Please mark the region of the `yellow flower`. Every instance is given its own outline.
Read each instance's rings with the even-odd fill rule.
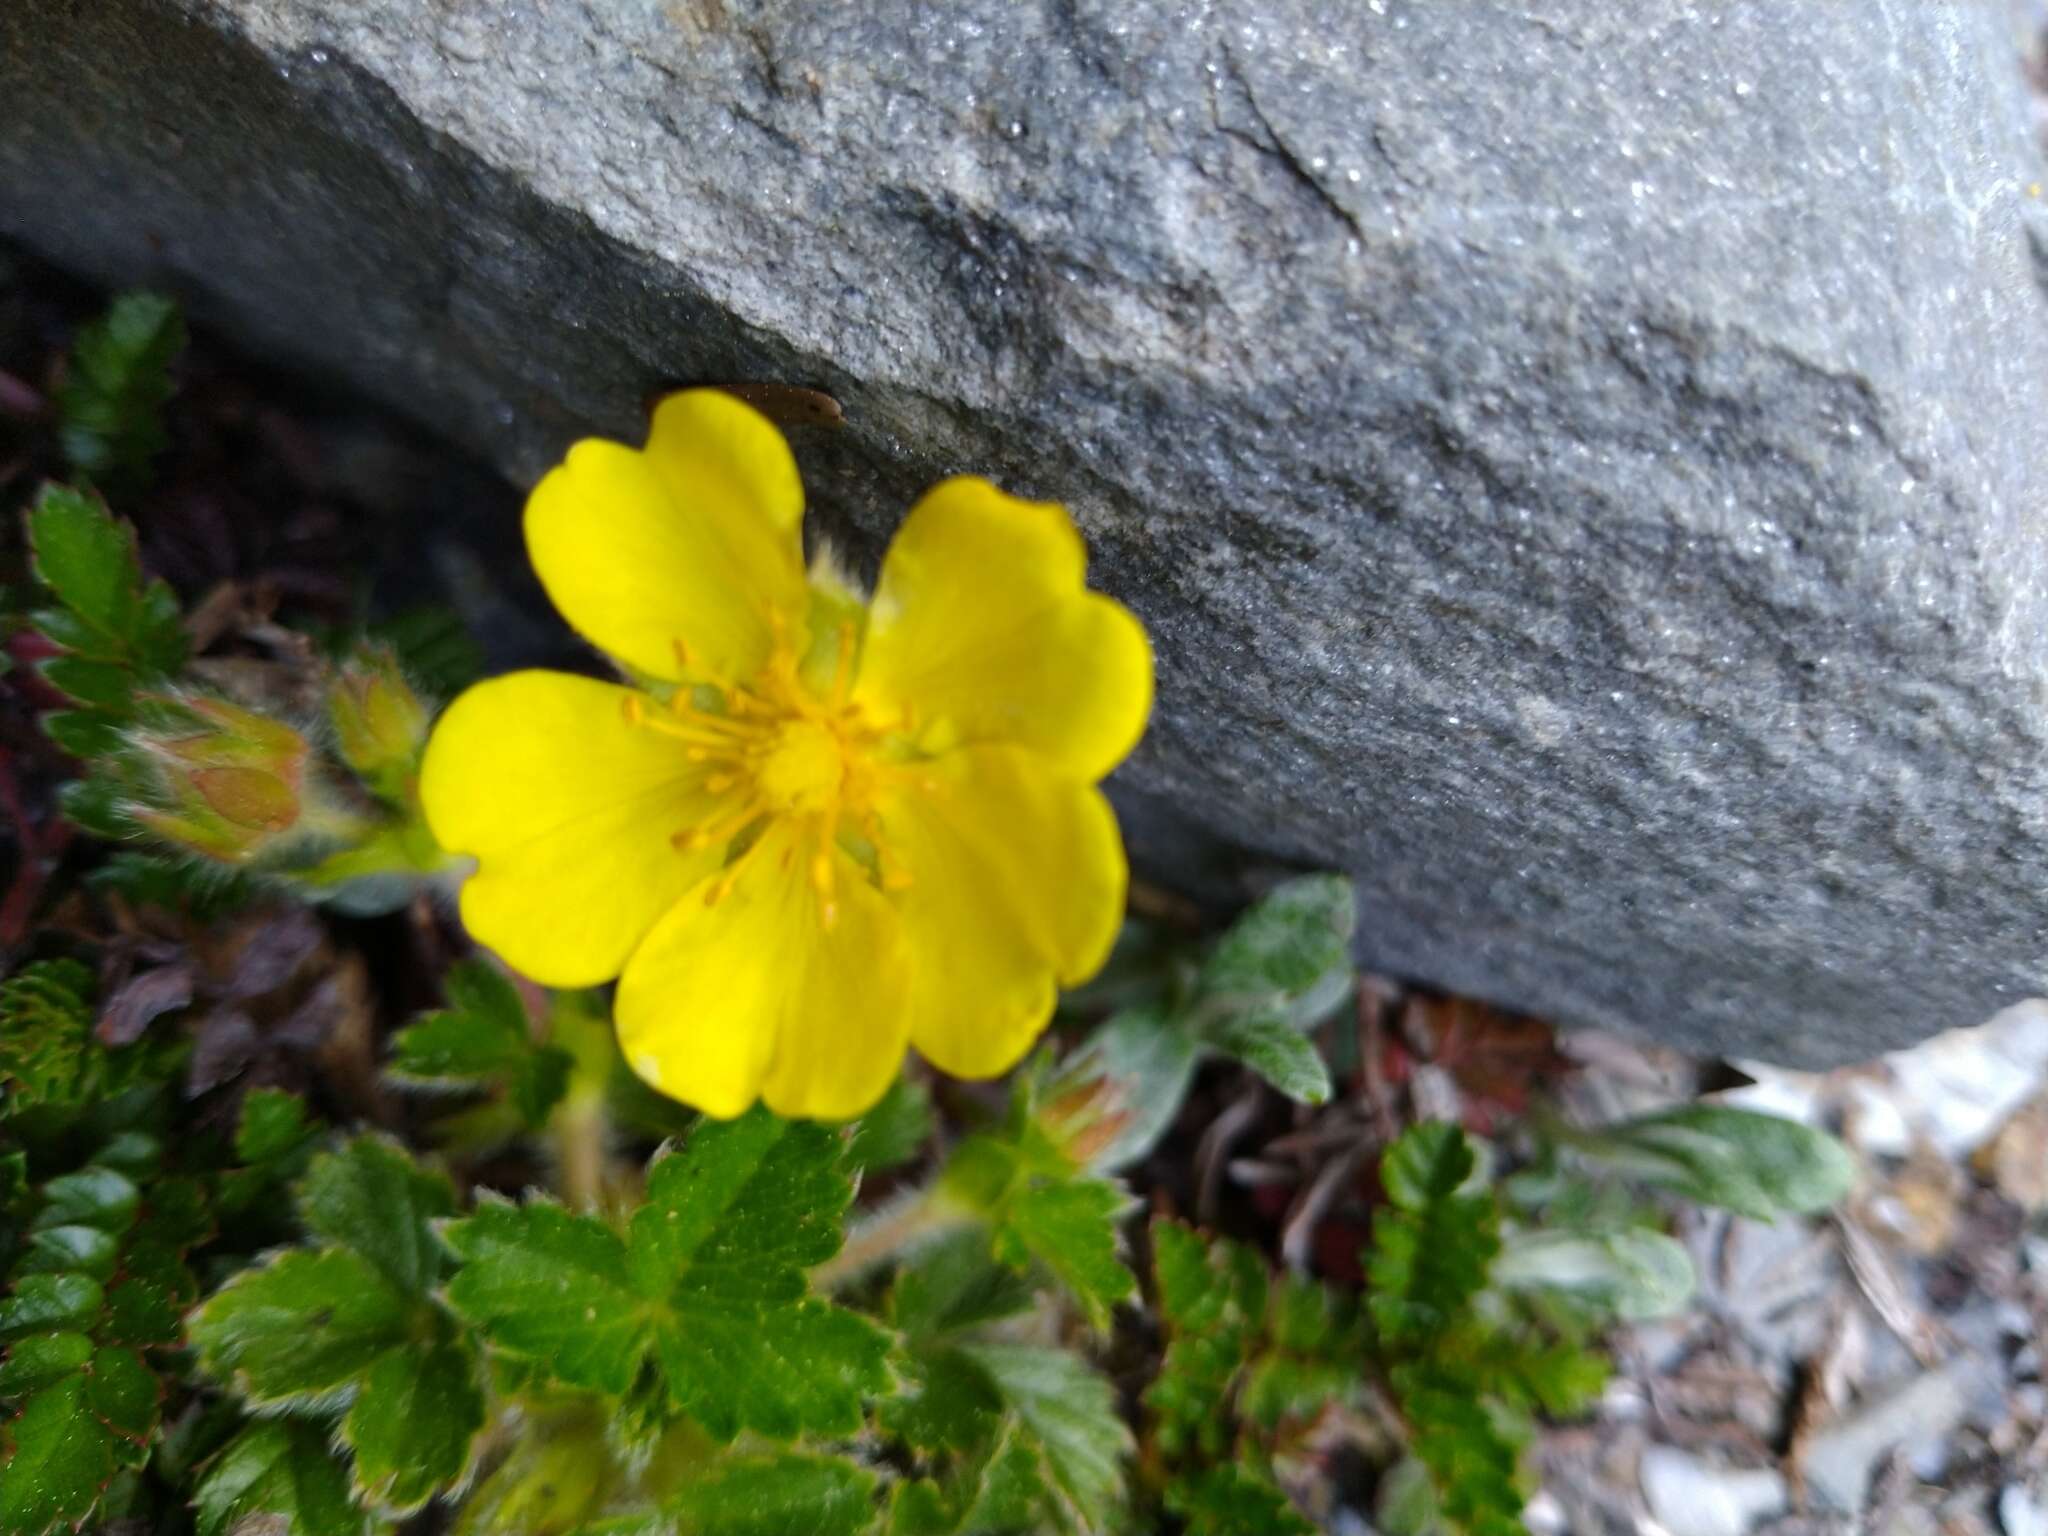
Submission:
[[[1062,507],[1013,499],[977,478],[944,481],[912,509],[887,553],[873,601],[864,605],[823,560],[807,574],[801,552],[802,487],[786,443],[764,418],[725,394],[691,390],[660,405],[645,450],[584,440],[532,492],[524,525],[534,567],[561,613],[644,688],[532,670],[485,682],[458,698],[434,729],[420,787],[429,824],[444,846],[479,860],[461,896],[468,929],[524,973],[558,987],[620,979],[615,1008],[623,1053],[650,1085],[716,1116],[737,1116],[759,1097],[780,1114],[844,1119],[868,1109],[893,1079],[907,1043],[956,1076],[991,1077],[1013,1066],[1047,1024],[1056,992],[1100,968],[1120,921],[1128,873],[1116,820],[1096,785],[1136,744],[1150,707],[1153,668],[1143,629],[1124,608],[1085,589],[1083,543]]]

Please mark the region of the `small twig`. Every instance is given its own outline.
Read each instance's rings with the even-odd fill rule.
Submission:
[[[1230,1148],[1255,1119],[1262,1105],[1264,1088],[1254,1079],[1242,1094],[1217,1116],[1203,1134],[1196,1149],[1198,1177],[1197,1211],[1199,1220],[1205,1224],[1214,1222],[1220,1188],[1221,1176]]]
[[[1851,1276],[1879,1319],[1899,1338],[1924,1368],[1933,1369],[1953,1353],[1953,1341],[1947,1329],[1913,1303],[1905,1286],[1874,1239],[1852,1218],[1838,1210],[1831,1219]]]
[[[1399,1123],[1394,1110],[1392,1089],[1385,1076],[1385,1011],[1391,1000],[1382,986],[1372,978],[1364,978],[1357,990],[1357,1012],[1361,1066],[1367,1104],[1372,1113],[1376,1130],[1382,1142],[1390,1144],[1398,1135]]]
[[[1284,1223],[1280,1247],[1283,1263],[1296,1273],[1305,1272],[1314,1231],[1341,1191],[1356,1174],[1368,1155],[1379,1144],[1372,1137],[1360,1137],[1323,1167],[1312,1182],[1297,1198]]]

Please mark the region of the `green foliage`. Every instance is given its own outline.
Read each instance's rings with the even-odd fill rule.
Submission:
[[[1004,1128],[969,1139],[956,1148],[941,1179],[941,1197],[987,1225],[995,1259],[1021,1273],[1040,1266],[1066,1289],[1095,1328],[1107,1326],[1111,1306],[1135,1293],[1135,1278],[1119,1257],[1116,1221],[1131,1203],[1122,1187],[1077,1165],[1030,1111],[1029,1085],[1021,1089]]]
[[[1530,1311],[1516,1308],[1501,1292],[1502,1218],[1498,1188],[1479,1177],[1479,1159],[1471,1141],[1454,1125],[1427,1123],[1410,1128],[1383,1156],[1380,1178],[1388,1200],[1376,1215],[1373,1245],[1366,1256],[1368,1305],[1375,1330],[1375,1354],[1411,1434],[1411,1451],[1432,1484],[1436,1516],[1455,1530],[1478,1536],[1505,1536],[1522,1531],[1519,1513],[1531,1489],[1522,1458],[1536,1410],[1564,1416],[1582,1411],[1605,1383],[1605,1361],[1583,1347],[1574,1330],[1560,1336]],[[1570,1291],[1584,1274],[1525,1261],[1513,1284]],[[1607,1256],[1663,1250],[1615,1244]]]
[[[169,442],[160,412],[172,393],[169,370],[187,341],[182,318],[173,300],[150,292],[130,292],[117,298],[103,318],[82,328],[75,337],[57,399],[63,449],[76,472],[111,489],[135,483]]]
[[[1721,1207],[1755,1220],[1771,1221],[1784,1214],[1818,1212],[1835,1205],[1847,1194],[1854,1180],[1854,1160],[1840,1142],[1822,1132],[1790,1120],[1720,1105],[1693,1103],[1592,1130],[1559,1127],[1558,1133],[1567,1148],[1588,1164],[1648,1184],[1695,1203]]]
[[[566,1051],[536,1042],[519,992],[504,974],[480,959],[453,966],[443,982],[449,1008],[425,1016],[395,1036],[389,1076],[406,1085],[491,1090],[500,1094],[527,1130],[540,1129],[566,1090],[573,1058]]]
[[[464,1262],[448,1290],[450,1303],[500,1351],[572,1386],[624,1397],[646,1374],[657,1402],[725,1442],[744,1429],[775,1438],[848,1433],[859,1426],[862,1400],[888,1388],[887,1338],[866,1319],[809,1296],[805,1271],[835,1253],[850,1186],[840,1170],[838,1138],[822,1127],[784,1122],[758,1109],[733,1123],[702,1122],[680,1149],[659,1155],[648,1171],[646,1200],[622,1230],[538,1198],[520,1207],[492,1201],[446,1229],[447,1241]]]
[[[0,1336],[7,1350],[0,1368],[0,1399],[12,1404],[0,1449],[0,1531],[27,1536],[84,1523],[119,1475],[143,1466],[159,1425],[162,1390],[156,1354],[176,1341],[177,1318],[197,1292],[183,1256],[211,1227],[202,1189],[191,1181],[161,1173],[161,1146],[148,1135],[131,1131],[105,1138],[81,1166],[16,1188],[14,1201],[25,1208],[25,1233],[14,1249],[6,1296],[0,1299]]]
[[[274,1528],[295,1536],[366,1536],[372,1524],[352,1500],[347,1469],[330,1452],[326,1431],[300,1419],[268,1419],[251,1424],[211,1461],[194,1494],[197,1536],[229,1536],[266,1516],[283,1524]]]
[[[1181,1224],[1157,1219],[1151,1229],[1158,1311],[1168,1341],[1159,1372],[1144,1394],[1150,1445],[1168,1472],[1163,1501],[1193,1529],[1221,1533],[1236,1530],[1310,1531],[1314,1528],[1293,1508],[1276,1480],[1275,1463],[1295,1434],[1362,1393],[1363,1325],[1355,1306],[1328,1289],[1297,1278],[1273,1279],[1256,1251],[1225,1240],[1207,1241]]]
[[[96,496],[54,483],[44,486],[27,515],[27,534],[34,574],[58,604],[31,615],[38,630],[68,653],[42,664],[49,682],[79,701],[92,718],[117,726],[132,717],[134,688],[167,682],[183,664],[186,649],[175,597],[166,585],[143,578],[133,527],[113,516]]]
[[[298,1191],[299,1220],[321,1245],[287,1250],[235,1275],[193,1315],[188,1330],[200,1367],[255,1408],[321,1415],[347,1405],[338,1438],[354,1452],[353,1487],[357,1500],[394,1515],[411,1512],[466,1475],[486,1408],[476,1345],[432,1295],[446,1263],[431,1224],[454,1211],[454,1193],[446,1179],[421,1169],[396,1145],[365,1135],[314,1159]]]
[[[1204,958],[1153,966],[1154,982],[1122,989],[1128,1000],[1060,1069],[1044,1090],[1048,1113],[1067,1119],[1065,1134],[1097,1169],[1114,1170],[1141,1157],[1171,1126],[1200,1062],[1217,1057],[1236,1060],[1298,1103],[1321,1104],[1331,1095],[1328,1070],[1308,1033],[1351,993],[1350,940],[1355,921],[1354,895],[1349,882],[1333,876],[1310,876],[1281,884],[1239,918]]]
[[[1084,1533],[1103,1530],[1122,1501],[1122,1460],[1132,1445],[1109,1383],[1069,1350],[1016,1342],[1010,1334],[1034,1304],[1032,1287],[1017,1273],[994,1259],[981,1232],[964,1230],[927,1249],[898,1273],[889,1298],[888,1317],[903,1337],[902,1389],[879,1409],[880,1423],[914,1459],[917,1475],[896,1488],[888,1527],[895,1533],[959,1533],[1020,1529]]]

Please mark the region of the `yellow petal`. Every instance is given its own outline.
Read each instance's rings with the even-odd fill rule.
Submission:
[[[425,754],[419,790],[430,827],[444,849],[477,857],[479,868],[462,889],[461,914],[470,933],[523,973],[552,986],[586,986],[614,977],[648,929],[715,862],[715,854],[680,855],[670,844],[670,833],[706,820],[718,803],[701,789],[702,768],[688,761],[678,742],[626,721],[627,688],[559,673],[529,670],[487,681],[460,695],[439,720]]]
[[[1127,755],[1142,733],[1152,698],[1152,656],[1142,626],[1124,607],[1085,589],[1085,553],[1080,536],[1062,506],[1012,499],[984,480],[957,477],[934,488],[910,512],[885,557],[871,615],[856,698],[884,719],[906,708],[929,740],[1010,743],[1032,747],[1081,780],[1098,780]]]
[[[772,424],[748,406],[715,391],[697,390],[669,396],[656,411],[645,451],[598,439],[582,440],[535,488],[526,504],[525,529],[531,560],[549,596],[571,625],[597,646],[645,674],[671,680],[685,674],[722,684],[746,679],[769,652],[776,615],[793,630],[802,623],[807,603],[800,538],[802,488],[789,448]]]
[[[1058,772],[1030,752],[1012,748],[968,748],[926,765],[930,771],[892,791],[880,806],[883,846],[910,883],[895,895],[910,955],[910,1035],[918,1050],[943,1070],[964,1078],[992,1077],[1014,1065],[1043,1030],[1054,1006],[1056,984],[1075,985],[1101,968],[1121,922],[1128,871],[1115,818],[1101,792]]]
[[[657,925],[627,964],[615,1003],[621,1049],[636,1072],[657,1090],[723,1119],[739,1115],[759,1097],[780,1116],[842,1120],[864,1113],[879,1099],[897,1073],[906,1045],[903,943],[896,916],[851,858],[835,853],[835,921],[828,930],[805,850],[787,829],[771,828],[745,856],[737,878],[713,905],[703,889],[691,892]]]

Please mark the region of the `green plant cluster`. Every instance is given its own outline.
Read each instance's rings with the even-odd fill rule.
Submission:
[[[1145,1212],[1123,1175],[1160,1147],[1205,1063],[1235,1063],[1305,1107],[1333,1094],[1316,1033],[1355,996],[1349,885],[1312,876],[1280,885],[1207,944],[1134,924],[1104,980],[1070,1001],[1073,1045],[1020,1067],[1001,1105],[953,1095],[940,1114],[921,1075],[908,1075],[857,1125],[696,1118],[651,1095],[618,1061],[602,996],[526,989],[482,958],[457,959],[439,979],[443,1005],[390,1036],[377,1085],[404,1140],[274,1086],[194,1083],[178,1006],[114,1030],[90,941],[54,934],[0,985],[0,1536],[113,1525],[209,1536],[364,1536],[415,1520],[472,1536],[1066,1536],[1315,1531],[1320,1466],[1342,1445],[1366,1448],[1380,1468],[1377,1519],[1391,1533],[1518,1531],[1537,1421],[1581,1412],[1603,1387],[1602,1326],[1681,1307],[1694,1283],[1684,1251],[1663,1232],[1672,1198],[1765,1218],[1826,1207],[1847,1188],[1847,1154],[1821,1134],[1715,1106],[1689,1106],[1595,1129],[1540,1117],[1496,1146],[1445,1123],[1413,1125],[1383,1150],[1362,1288],[1276,1273],[1259,1248]],[[177,599],[142,571],[133,534],[89,487],[132,487],[161,447],[176,312],[131,300],[79,344],[62,410],[79,487],[46,487],[25,515],[45,679],[76,703],[45,716],[51,736],[83,765],[64,802],[81,827],[112,841],[94,877],[134,907],[203,917],[207,900],[300,899],[370,910],[433,879],[436,862],[416,847],[412,778],[430,712],[393,649],[338,649],[317,723],[209,689],[192,675]]]

